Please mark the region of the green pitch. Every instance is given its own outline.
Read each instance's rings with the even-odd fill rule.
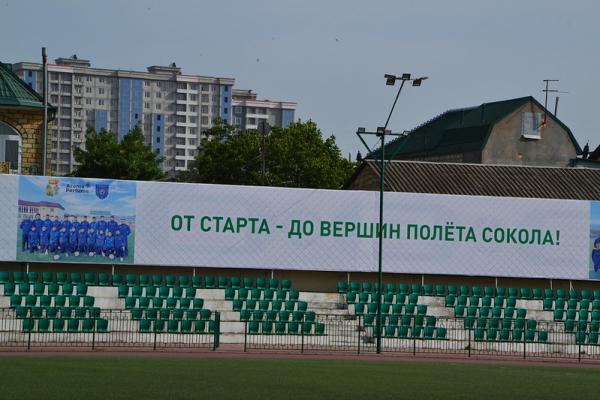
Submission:
[[[600,369],[544,367],[529,366],[428,363],[405,361],[392,362],[249,359],[228,359],[127,357],[123,358],[95,357],[10,357],[2,356],[0,362],[0,396],[3,400],[16,399],[82,399],[86,400],[103,399],[226,399],[396,399],[504,399],[597,399],[600,392]]]

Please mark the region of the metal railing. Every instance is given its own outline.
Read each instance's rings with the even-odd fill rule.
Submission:
[[[403,353],[415,355],[435,354],[486,357],[565,359],[600,362],[600,349],[597,326],[591,322],[581,323],[577,321],[565,330],[565,321],[543,321],[527,319],[481,318],[459,318],[437,317],[434,325],[427,325],[427,319],[413,316],[398,319],[398,324],[389,324],[390,316],[383,319],[381,353]],[[283,329],[283,324],[294,324],[292,320],[280,322],[279,333],[276,328],[268,328],[266,333],[262,328],[265,321],[259,321],[259,329],[252,329],[251,321],[245,322],[244,339],[244,351],[259,350],[313,352],[350,352],[358,354],[376,353],[377,323],[365,322],[364,316],[340,315],[317,315],[314,323],[324,323],[324,331],[319,334],[313,330],[296,329],[295,324],[291,332]]]
[[[155,350],[173,348],[205,348],[215,350],[219,346],[220,326],[220,315],[217,311],[211,313],[210,319],[202,320],[151,319],[141,320],[132,319],[130,310],[102,310],[96,313],[91,313],[84,318],[63,318],[34,312],[33,307],[20,307],[22,314],[18,315],[14,308],[0,308],[0,348],[71,347],[89,348],[93,350],[104,348],[146,348]]]

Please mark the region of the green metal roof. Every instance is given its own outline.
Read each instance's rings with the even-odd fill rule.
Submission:
[[[501,101],[484,103],[479,106],[446,111],[409,132],[409,134],[398,138],[385,145],[386,159],[395,154],[395,159],[411,157],[432,156],[444,155],[483,150],[493,127],[498,121],[504,118],[521,106],[531,101],[543,109],[542,105],[530,96]],[[569,127],[567,127],[548,111],[547,115],[567,131],[578,153],[582,152]],[[365,158],[379,158],[379,150],[375,150]]]
[[[0,106],[17,107],[22,107],[40,109],[44,108],[42,95],[41,96],[14,73],[10,64],[0,63]]]

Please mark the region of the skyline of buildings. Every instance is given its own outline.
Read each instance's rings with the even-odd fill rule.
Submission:
[[[162,165],[164,172],[185,170],[197,154],[197,149],[204,132],[213,126],[213,120],[217,117],[241,130],[257,129],[260,121],[265,120],[272,126],[286,127],[293,121],[297,103],[286,101],[258,100],[254,91],[234,89],[235,79],[231,78],[186,74],[174,63],[167,66],[152,65],[145,71],[130,71],[92,67],[91,61],[74,56],[57,58],[54,64],[48,64],[48,102],[57,108],[56,120],[49,125],[49,145],[51,149],[51,173],[59,175],[71,173],[77,166],[74,157],[74,148],[85,145],[85,134],[88,127],[93,127],[96,131],[109,130],[117,133],[119,139],[136,126],[142,129],[147,143],[157,155],[164,157]],[[12,65],[13,71],[41,95],[43,86],[42,63],[18,62]]]

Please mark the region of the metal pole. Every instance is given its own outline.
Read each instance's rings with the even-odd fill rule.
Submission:
[[[380,175],[380,188],[379,211],[379,225],[378,272],[377,304],[377,329],[376,350],[377,354],[381,354],[381,331],[379,327],[381,324],[381,308],[382,270],[383,240],[383,209],[385,174],[385,127],[381,134]]]
[[[556,117],[557,115],[558,106],[559,100],[559,96],[557,96],[555,100],[554,116]]]
[[[47,84],[48,78],[47,57],[46,48],[42,46],[43,70],[43,96],[44,108],[43,127],[43,131],[42,168],[42,175],[46,177],[47,158],[48,118],[48,95]]]

